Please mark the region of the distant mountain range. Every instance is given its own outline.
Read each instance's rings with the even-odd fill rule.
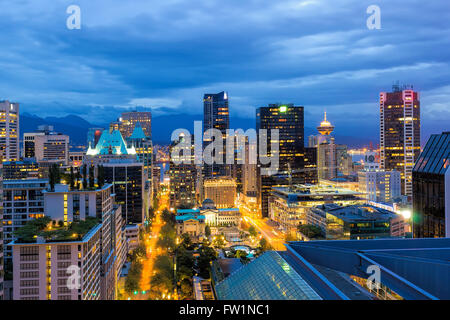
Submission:
[[[68,115],[64,117],[51,117],[43,118],[27,113],[20,114],[20,126],[21,138],[23,137],[23,133],[35,131],[39,125],[45,124],[54,126],[55,131],[70,135],[71,145],[85,145],[87,140],[87,129],[95,127],[106,128],[110,125],[108,123],[100,124],[94,124],[87,121],[81,117],[76,115]],[[175,114],[154,117],[152,123],[152,139],[155,144],[168,144],[173,130],[180,128],[188,129],[192,133],[194,133],[194,121],[202,121],[203,117],[202,115]],[[369,138],[342,136],[335,136],[337,143],[349,145],[349,147],[359,147],[368,146],[370,142]],[[241,118],[231,118],[230,123],[231,128],[237,129],[240,128],[244,130],[251,128],[255,128],[255,119]],[[305,127],[305,143],[307,143],[307,136],[317,134],[317,129]]]
[[[96,127],[96,125],[90,123],[79,116],[75,115],[70,115],[63,117],[51,117],[43,118],[33,115],[26,113],[20,114],[20,126],[21,140],[23,137],[23,133],[28,132],[32,132],[36,130],[39,125],[52,125],[55,131],[63,133],[69,135],[70,139],[71,145],[85,145],[87,140],[87,133],[88,129],[92,127]]]

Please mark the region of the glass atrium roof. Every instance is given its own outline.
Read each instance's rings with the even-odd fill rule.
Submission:
[[[268,251],[255,260],[237,270],[224,280],[216,285],[215,289],[219,300],[321,300],[321,298],[301,276],[275,251]]]

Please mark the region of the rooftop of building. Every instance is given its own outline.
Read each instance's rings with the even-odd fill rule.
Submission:
[[[37,179],[31,178],[29,179],[11,179],[3,180],[3,185],[8,184],[22,184],[20,185],[27,184],[46,183],[50,182],[49,181],[48,179]]]
[[[214,207],[213,208],[209,207],[200,207],[202,208],[194,209],[179,209],[176,211],[178,216],[179,215],[194,214],[199,214],[203,211],[210,210],[212,210],[220,212],[238,212],[240,211],[239,208],[222,208],[218,209]]]
[[[6,165],[35,165],[37,168],[38,164],[35,158],[25,158],[19,161],[4,161],[3,163],[4,167]]]
[[[87,239],[91,233],[101,226],[101,220],[93,217],[87,217],[85,220],[77,222],[73,222],[65,226],[59,222],[53,221],[48,217],[44,217],[42,218],[34,219],[27,222],[25,225],[14,232],[16,239],[11,245],[34,243],[73,242],[83,241],[86,237]]]
[[[293,242],[289,243],[286,252],[295,258],[295,265],[313,270],[317,266],[328,268],[340,273],[352,275],[367,279],[373,272],[368,271],[369,266],[378,267],[380,271],[379,281],[404,299],[410,300],[439,299],[450,300],[450,287],[442,284],[450,282],[450,238],[424,238],[422,239],[383,239]]]
[[[311,287],[300,274],[295,271],[282,257],[277,251],[268,251],[253,261],[246,265],[240,267],[223,280],[215,285],[215,291],[219,300],[323,300]]]
[[[110,132],[109,130],[104,130],[97,144],[94,148],[89,147],[85,155],[95,156],[96,155],[121,155],[136,154],[134,147],[128,148],[119,130],[114,130]]]
[[[86,187],[88,188],[82,189],[70,189],[70,186],[67,184],[55,184],[54,189],[55,190],[47,190],[44,192],[53,194],[62,193],[85,193],[102,191],[112,187],[112,184],[106,183],[101,187],[100,188],[97,184],[92,188]]]
[[[287,246],[287,250],[281,252],[269,251],[258,258],[234,271],[225,279],[216,277],[215,291],[219,300],[257,300],[261,299],[274,300],[290,299],[301,300],[317,299],[332,300],[364,300],[377,298],[364,287],[355,282],[352,277],[357,277],[365,282],[374,273],[367,268],[379,267],[380,273],[379,282],[390,289],[391,297],[410,300],[439,299],[450,299],[450,287],[441,284],[450,282],[450,238],[435,239],[388,239],[290,242]]]
[[[334,203],[320,205],[310,209],[314,211],[320,210],[327,213],[331,214],[336,217],[340,218],[342,220],[350,222],[355,221],[362,220],[366,221],[369,220],[384,221],[389,220],[398,216],[397,214],[391,211],[378,207],[373,206],[368,204],[360,205],[354,205],[342,206],[338,204]]]
[[[231,274],[238,270],[242,265],[241,259],[237,258],[226,258],[224,259],[219,259],[218,262],[219,266],[225,277],[226,277]]]
[[[348,189],[336,187],[331,185],[295,185],[291,187],[287,186],[277,187],[273,187],[272,190],[279,194],[286,196],[295,196],[299,198],[304,197],[316,196],[339,195],[344,195],[361,196],[364,194],[359,192]]]
[[[231,212],[229,211],[238,212],[241,210],[238,208],[219,208],[218,211],[223,212]]]
[[[120,158],[116,158],[116,155],[112,155],[113,156],[112,158],[108,158],[107,162],[103,163],[102,164],[103,167],[115,167],[119,166],[128,167],[142,167],[144,164],[138,161],[138,157],[134,155],[120,155],[122,156],[126,156],[126,158],[122,157]],[[102,155],[101,158],[106,157],[104,158],[111,156],[111,155]]]
[[[176,216],[175,218],[177,222],[182,222],[190,220],[197,220],[197,221],[201,220],[205,220],[205,216],[203,215],[194,214],[190,213],[186,213],[188,214],[180,215]]]
[[[205,179],[203,182],[204,186],[221,187],[227,187],[231,186],[235,187],[236,186],[236,182],[233,178],[225,177],[217,177],[219,178],[209,179]]]
[[[177,215],[194,214],[198,214],[200,213],[200,209],[177,209]]]

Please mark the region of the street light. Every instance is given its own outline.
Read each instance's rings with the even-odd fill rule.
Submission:
[[[402,212],[401,210],[401,215],[403,216],[405,220],[407,220],[411,218],[411,211],[409,210],[403,210]]]

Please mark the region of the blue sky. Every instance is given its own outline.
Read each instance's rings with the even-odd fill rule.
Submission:
[[[120,111],[139,106],[151,108],[155,115],[178,113],[201,114],[203,92],[229,91],[232,117],[253,118],[256,107],[278,102],[305,105],[306,127],[316,127],[325,109],[341,134],[371,136],[378,134],[378,95],[380,91],[389,90],[395,80],[412,85],[421,92],[423,135],[450,129],[450,2],[446,0],[425,1],[421,0],[296,0],[229,0],[225,1],[205,0],[70,0],[22,0],[10,1],[0,0],[0,40],[3,45],[0,57],[0,98],[20,102],[23,111],[41,116],[59,116],[77,114],[94,123],[103,123],[115,119]],[[81,7],[81,30],[66,29],[67,7],[73,3]],[[367,7],[373,3],[381,8],[381,30],[370,30],[366,27]]]

